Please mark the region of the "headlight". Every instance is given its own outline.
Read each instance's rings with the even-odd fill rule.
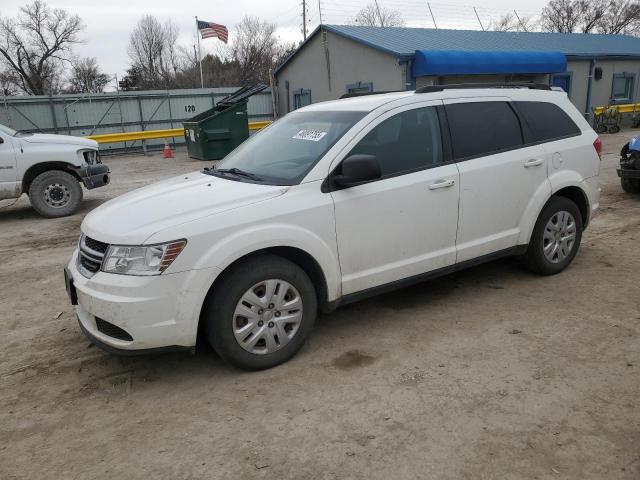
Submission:
[[[165,271],[177,257],[184,248],[186,244],[186,240],[179,240],[163,244],[144,246],[121,246],[113,245],[109,247],[104,258],[102,266],[102,271],[109,273],[146,276],[153,275],[158,275]]]
[[[84,160],[85,158],[86,163],[90,165],[97,164],[101,163],[99,157],[98,151],[96,150],[88,150],[83,152]]]

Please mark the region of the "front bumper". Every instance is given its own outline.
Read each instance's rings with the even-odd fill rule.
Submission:
[[[88,190],[101,187],[108,184],[110,181],[110,175],[109,177],[110,170],[108,166],[101,164],[85,165],[78,169],[78,173],[84,185]]]
[[[616,170],[619,177],[622,178],[640,179],[640,170],[631,169],[623,168],[618,168]]]
[[[99,272],[90,278],[84,277],[77,268],[77,251],[75,251],[67,268],[67,274],[72,281],[77,300],[76,313],[83,332],[95,344],[109,351],[121,353],[147,353],[163,349],[188,348],[195,346],[201,309],[208,290],[220,271],[216,268],[197,270],[152,276],[132,276],[111,274]],[[116,338],[103,329],[98,329],[98,318],[128,333],[131,340]]]

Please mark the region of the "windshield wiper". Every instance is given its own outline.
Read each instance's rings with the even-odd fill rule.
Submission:
[[[210,171],[210,173],[215,174],[216,172],[222,174],[229,174],[250,179],[256,181],[263,181],[263,179],[256,175],[234,167],[228,169],[218,168],[214,170]]]

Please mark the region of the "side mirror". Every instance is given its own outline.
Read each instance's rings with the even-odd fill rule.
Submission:
[[[341,174],[335,175],[333,179],[334,184],[342,188],[346,188],[370,181],[376,180],[382,178],[380,166],[375,155],[359,154],[355,154],[344,159],[341,165]]]

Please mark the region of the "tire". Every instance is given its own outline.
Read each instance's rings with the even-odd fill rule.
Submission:
[[[640,180],[636,179],[625,178],[621,178],[621,184],[622,188],[625,192],[635,194],[640,193]]]
[[[50,170],[40,174],[32,181],[28,192],[31,205],[37,213],[46,218],[56,218],[68,216],[72,214],[78,209],[83,197],[83,191],[77,179],[69,173],[58,170]]]
[[[553,275],[562,271],[571,263],[579,248],[583,229],[582,217],[580,211],[575,203],[567,198],[554,196],[547,203],[538,217],[525,257],[525,265],[532,271],[541,275]],[[566,240],[572,232],[573,238],[572,242]]]
[[[295,264],[281,257],[273,255],[261,255],[248,258],[231,267],[217,282],[219,288],[214,288],[205,301],[203,321],[207,339],[216,352],[230,364],[245,370],[260,370],[270,368],[285,362],[296,354],[303,345],[313,328],[317,313],[317,299],[313,284],[307,274]],[[290,310],[279,309],[277,304],[288,303],[290,307],[301,306]],[[267,290],[274,287],[277,295],[270,297]],[[281,301],[277,298],[282,294],[285,287],[287,296]],[[285,318],[294,322],[286,323]]]

